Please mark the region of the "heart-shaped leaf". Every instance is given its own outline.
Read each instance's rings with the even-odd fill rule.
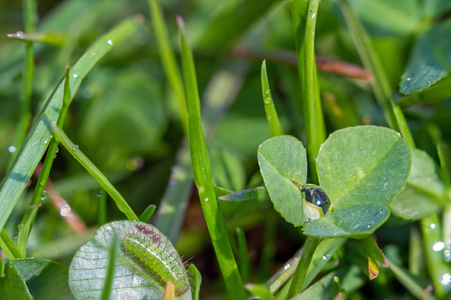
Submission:
[[[307,165],[306,150],[300,141],[291,136],[277,136],[267,140],[259,146],[258,153],[258,159],[261,173],[263,177],[268,192],[276,210],[289,222],[297,226],[301,226],[310,217],[305,212],[305,206],[300,188],[296,185],[302,185],[306,183],[307,175]]]
[[[384,127],[368,126],[356,126],[334,132],[321,147],[318,157],[318,173],[320,185],[326,192],[335,210],[364,205],[379,205],[386,206],[403,188],[410,170],[411,157],[407,142],[395,131]]]
[[[87,298],[96,299],[100,298],[107,273],[109,259],[115,234],[122,240],[122,247],[117,256],[111,294],[111,299],[162,299],[165,285],[169,280],[173,281],[177,290],[184,293],[176,299],[192,299],[185,268],[179,255],[167,237],[151,225],[145,223],[133,221],[119,221],[107,224],[99,228],[94,239],[81,247],[75,255],[69,270],[69,286],[76,299],[83,299]]]
[[[322,218],[314,220],[305,225],[304,233],[311,236],[326,237],[342,236],[360,238],[372,233],[389,217],[389,211],[386,207],[403,188],[410,170],[411,160],[410,151],[406,141],[396,132],[388,128],[372,126],[356,126],[337,131],[331,135],[321,148],[318,157],[318,175],[321,186],[327,194],[335,211]]]

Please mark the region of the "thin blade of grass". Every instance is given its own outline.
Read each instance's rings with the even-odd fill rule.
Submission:
[[[112,289],[114,278],[114,274],[115,268],[120,246],[120,239],[117,233],[116,235],[115,233],[111,249],[110,255],[107,272],[104,282],[103,288],[101,296],[101,300],[109,300],[111,296]]]
[[[19,226],[19,232],[17,241],[17,245],[21,252],[26,256],[26,248],[29,232],[33,223],[42,199],[42,196],[55,158],[59,143],[54,139],[52,139],[49,146],[46,157],[41,170],[30,205],[36,207],[34,214],[25,214]],[[58,126],[62,127],[70,103],[69,74],[70,68],[68,63],[66,67],[63,96],[63,105],[59,114],[57,124]]]
[[[247,278],[250,270],[249,263],[249,255],[247,249],[247,244],[245,235],[244,231],[240,228],[236,228],[237,239],[238,243],[239,261],[241,276],[244,282]]]
[[[292,1],[292,9],[293,25],[295,34],[296,50],[298,62],[298,71],[300,79],[303,105],[304,111],[305,128],[307,135],[307,147],[310,175],[312,182],[317,183],[318,179],[316,171],[316,159],[321,145],[325,140],[325,128],[320,100],[314,49],[314,42],[316,23],[316,19],[319,2],[319,0],[313,0],[309,1],[301,0],[296,0]]]
[[[115,202],[119,210],[125,214],[129,220],[134,220],[138,221],[139,219],[136,215],[123,197],[100,170],[79,150],[77,145],[75,145],[59,127],[52,123],[50,126],[54,135],[82,166],[97,180],[102,187],[111,197]]]
[[[176,62],[175,56],[169,42],[168,32],[166,24],[164,23],[163,12],[157,0],[149,0],[150,13],[155,35],[156,37],[159,48],[159,52],[166,75],[171,88],[175,95],[176,105],[179,122],[180,122],[185,133],[187,133],[188,124],[187,115],[187,111],[184,93],[182,78]]]
[[[33,43],[31,42],[25,42],[25,52],[23,70],[23,78],[22,101],[19,114],[19,121],[17,126],[16,135],[13,142],[13,146],[17,148],[22,144],[25,138],[31,118],[31,101],[33,85],[34,66]],[[36,0],[23,0],[24,10],[23,9],[24,30],[26,32],[32,32],[36,30],[37,18],[37,5]],[[11,157],[10,164],[13,162],[17,155],[17,152],[14,152]]]
[[[0,247],[6,256],[11,260],[24,257],[24,255],[19,250],[9,236],[4,229],[2,229],[0,235]]]
[[[46,104],[36,120],[27,136],[18,156],[6,177],[2,180],[0,194],[0,229],[3,228],[12,211],[37,165],[42,157],[48,145],[51,135],[49,127],[50,123],[56,121],[62,105],[63,91],[63,85],[60,83],[49,98]],[[80,85],[82,80],[100,59],[114,47],[111,47],[133,34],[137,25],[142,22],[141,18],[133,18],[125,21],[118,25],[106,35],[93,44],[79,60],[72,70],[71,74],[73,79],[70,84],[71,97],[73,97]]]
[[[265,110],[270,130],[271,137],[283,134],[283,130],[280,124],[279,120],[273,101],[269,84],[268,79],[266,67],[266,60],[264,60],[262,64],[261,71],[261,78],[262,92]]]
[[[182,19],[178,18],[181,35],[182,62],[185,85],[185,92],[187,103],[188,112],[189,140],[190,151],[195,183],[198,189],[199,196],[207,225],[217,257],[222,274],[230,297],[240,299],[245,298],[245,292],[233,252],[230,244],[222,215],[217,202],[211,171],[210,161],[202,129],[200,109],[200,101],[198,93],[196,74],[191,49],[185,36]]]
[[[107,212],[106,193],[104,189],[101,189],[99,193],[98,194],[99,199],[98,218],[98,226],[101,226],[106,223],[107,219]]]
[[[400,132],[407,141],[410,147],[414,150],[415,144],[412,135],[405,119],[405,117],[398,103],[395,103],[393,96],[393,92],[391,88],[387,77],[377,55],[372,46],[369,38],[357,16],[348,2],[348,0],[340,0],[340,7],[353,39],[360,57],[366,69],[370,71],[375,78],[371,83],[375,96],[379,104],[383,109],[384,114],[386,121],[391,128]]]

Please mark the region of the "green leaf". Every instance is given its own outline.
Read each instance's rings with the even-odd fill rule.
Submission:
[[[448,37],[451,30],[451,20],[448,20],[433,27],[421,35],[414,46],[412,55],[405,71],[402,77],[400,85],[400,92],[404,94],[412,94],[420,91],[428,87],[448,75],[448,72],[451,67],[451,53],[449,50],[451,47],[451,41]]]
[[[439,17],[441,13],[442,14],[446,13],[446,11],[451,9],[451,2],[447,0],[430,0],[426,1],[423,1],[424,8],[426,17]]]
[[[20,300],[24,299],[33,299],[26,285],[25,281],[22,277],[16,266],[11,261],[6,265],[5,272],[5,277],[0,280],[0,294],[3,298],[8,299],[16,299]]]
[[[336,211],[326,216],[312,221],[306,224],[304,228],[304,233],[309,236],[326,237],[345,237],[362,238],[372,233],[388,219],[390,213],[389,209],[381,205],[369,205],[356,206],[339,210]]]
[[[306,150],[300,141],[291,136],[276,136],[266,141],[259,146],[258,153],[258,159],[261,173],[263,177],[268,192],[276,210],[289,222],[297,226],[303,225],[308,218],[304,211],[305,206],[300,188],[296,185],[302,185],[306,183],[307,177],[307,165]]]
[[[157,245],[160,252],[164,252],[169,255],[171,261],[162,260],[172,264],[183,264],[179,255],[167,237],[163,235],[153,226],[145,223],[133,221],[119,221],[107,224],[99,228],[94,239],[83,245],[75,255],[69,269],[69,286],[76,299],[94,298],[99,299],[102,292],[102,286],[106,278],[109,259],[113,245],[114,235],[117,234],[122,242],[125,235],[134,237],[143,241]],[[165,281],[156,276],[155,270],[151,269],[135,256],[125,250],[124,245],[117,255],[111,297],[115,299],[145,299],[152,298],[161,299],[164,291]],[[186,292],[178,299],[191,299],[191,292]],[[164,259],[164,254],[158,252],[157,256]],[[188,279],[185,284],[189,284]]]
[[[3,228],[13,209],[26,186],[35,168],[41,159],[48,145],[51,137],[51,133],[48,127],[51,122],[56,122],[62,104],[63,92],[63,84],[60,83],[53,92],[40,114],[33,125],[10,171],[1,183],[0,198],[0,228]],[[113,46],[133,34],[139,21],[138,19],[129,19],[120,24],[116,27],[108,34],[101,38],[90,47],[71,70],[72,79],[70,83],[70,87],[72,98],[81,84],[82,80],[100,59],[113,48]]]
[[[412,164],[410,173],[407,180],[407,186],[394,200],[390,205],[390,208],[395,215],[404,219],[411,220],[419,220],[439,210],[440,206],[437,200],[441,200],[444,194],[444,185],[440,180],[435,170],[436,166],[432,158],[424,151],[418,149],[414,149],[411,151],[412,157]]]
[[[67,284],[67,271],[65,267],[59,263],[49,260],[30,258],[22,258],[11,261],[6,265],[5,276],[0,282],[0,293],[3,299],[32,299],[30,294],[36,299],[64,299],[66,294]]]
[[[404,189],[393,201],[389,206],[392,213],[396,216],[406,220],[419,220],[432,214],[432,213],[436,213],[441,209],[440,205],[433,201],[430,197],[407,185]]]
[[[411,160],[410,151],[405,140],[396,132],[385,127],[367,126],[356,126],[334,132],[322,146],[318,158],[318,170],[320,185],[326,192],[335,210],[365,205],[376,205],[387,206],[392,200],[403,188],[410,170]]]
[[[268,194],[265,187],[261,186],[253,188],[244,190],[243,190],[233,193],[228,194],[218,197],[218,200],[226,201],[231,202],[238,201],[242,201],[255,200],[264,201],[269,199]]]

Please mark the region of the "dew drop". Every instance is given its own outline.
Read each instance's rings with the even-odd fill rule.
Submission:
[[[409,77],[408,76],[407,81],[411,81],[411,77]]]
[[[42,143],[47,144],[49,142],[46,140]]]
[[[24,33],[21,31],[19,31],[15,33],[14,36],[16,38],[20,39],[24,39]]]
[[[450,262],[451,260],[451,249],[448,249],[444,251],[444,257],[446,262]]]
[[[325,255],[324,254],[322,258],[324,259],[322,260],[327,260],[332,256],[330,254],[326,254]]]
[[[47,198],[47,194],[46,190],[44,190],[41,196],[41,201],[43,201]]]
[[[447,273],[443,275],[440,281],[442,283],[440,284],[446,285],[450,285],[451,283],[451,274]]]
[[[304,221],[304,224],[306,224],[310,222],[311,220],[312,219],[308,218]]]
[[[16,147],[14,146],[9,146],[8,150],[10,153],[14,153],[16,151]]]
[[[102,194],[102,192],[100,189],[97,193],[97,197],[99,197],[100,198]]]
[[[435,229],[436,228],[436,224],[432,223],[431,225],[430,223],[430,228]]]
[[[22,230],[24,228],[24,224],[19,224],[18,227],[19,230]]]
[[[66,204],[60,211],[60,215],[64,217],[68,216],[71,210],[71,208]]]
[[[73,78],[77,78],[78,76],[79,75],[75,73],[74,75],[73,73]]]
[[[271,99],[269,97],[265,97],[267,98],[264,98],[264,103],[268,105],[269,104],[271,103]]]
[[[79,147],[78,145],[74,145],[72,149],[73,151],[77,151]]]
[[[59,147],[57,147],[55,153],[56,155],[59,151]]]
[[[445,244],[442,242],[438,242],[434,244],[432,248],[433,248],[434,251],[440,251],[444,249],[445,248]]]
[[[107,42],[109,45],[113,45],[113,41],[112,40],[108,40]]]
[[[93,89],[89,87],[85,87],[81,92],[82,97],[86,99],[91,99],[94,95],[94,91]]]
[[[209,200],[208,196],[206,199],[205,197],[205,202],[209,201]]]
[[[266,95],[270,95],[270,89],[266,89],[265,92]]]

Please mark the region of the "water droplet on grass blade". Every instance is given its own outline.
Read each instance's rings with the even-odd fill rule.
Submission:
[[[10,153],[14,153],[16,151],[16,147],[14,146],[9,146],[8,150]]]
[[[77,151],[79,147],[77,146],[79,145],[74,145],[72,149],[73,151]]]
[[[107,42],[109,45],[113,45],[113,41],[112,40],[108,40]]]
[[[442,242],[438,242],[433,245],[433,250],[436,251],[440,251],[444,249],[445,248],[445,244]]]
[[[327,260],[332,256],[330,254],[326,254],[325,255],[324,254],[322,258],[324,259],[322,260]]]

